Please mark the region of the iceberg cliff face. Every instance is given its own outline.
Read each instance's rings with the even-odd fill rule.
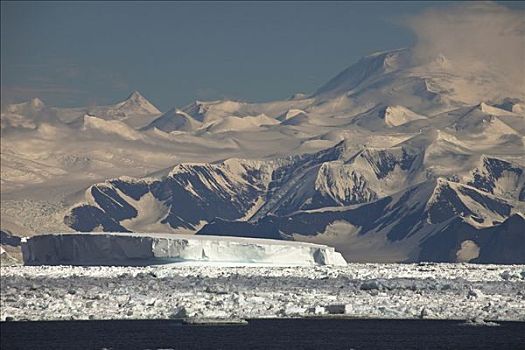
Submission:
[[[115,233],[66,233],[62,234],[50,234],[32,237],[21,244],[25,265],[144,265],[191,261],[218,263],[253,263],[287,265],[346,265],[344,258],[331,247],[317,244],[262,239],[244,238],[221,236],[200,236],[165,234]]]

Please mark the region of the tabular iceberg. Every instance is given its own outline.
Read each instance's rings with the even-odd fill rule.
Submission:
[[[28,265],[144,265],[191,261],[202,262],[233,263],[255,263],[285,265],[346,265],[345,259],[332,247],[316,244],[298,242],[221,236],[202,236],[150,233],[61,233],[36,236],[29,238],[22,242],[23,262]]]

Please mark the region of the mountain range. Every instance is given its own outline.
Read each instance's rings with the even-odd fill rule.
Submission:
[[[488,66],[464,67],[442,55],[422,62],[414,60],[410,48],[368,55],[336,76],[311,94],[297,94],[281,101],[254,103],[228,100],[200,101],[162,113],[137,91],[115,105],[78,108],[47,107],[40,99],[2,107],[2,230],[19,236],[58,231],[120,231],[228,235],[314,242],[332,245],[349,261],[429,261],[503,263],[525,263],[525,90]]]

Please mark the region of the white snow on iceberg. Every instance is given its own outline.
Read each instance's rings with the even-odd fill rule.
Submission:
[[[298,242],[222,236],[205,236],[150,233],[62,233],[35,236],[27,239],[21,244],[25,265],[126,265],[133,266],[180,262],[238,263],[245,264],[251,263],[285,265],[346,265],[344,258],[331,247],[317,244]]]

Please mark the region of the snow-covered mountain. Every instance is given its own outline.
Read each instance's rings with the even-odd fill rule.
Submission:
[[[199,127],[201,123],[190,116],[186,113],[175,108],[173,108],[152,121],[149,124],[142,128],[143,131],[150,130],[155,128],[158,130],[168,133],[175,131],[191,131],[195,130]]]
[[[461,260],[461,245],[468,241],[479,248],[488,237],[480,237],[480,232],[491,227],[496,235],[497,228],[516,215],[515,221],[523,218],[525,203],[517,194],[525,191],[523,179],[524,168],[500,159],[482,157],[483,166],[471,171],[472,177],[466,177],[463,183],[456,179],[435,178],[425,172],[423,154],[414,149],[404,147],[384,149],[366,149],[352,152],[344,142],[332,148],[313,154],[264,162],[233,159],[217,164],[187,164],[176,166],[167,178],[160,180],[114,180],[88,188],[88,203],[73,208],[65,221],[75,230],[142,231],[149,229],[177,232],[200,229],[199,234],[234,235],[265,238],[296,239],[317,242],[327,242],[342,251],[346,258],[355,261],[381,260],[385,261],[400,260],[415,261],[429,257],[433,260],[446,261]],[[523,246],[521,242],[523,234],[516,230],[516,237],[499,243],[517,257]],[[472,233],[458,238],[457,233],[443,234],[459,224]],[[440,234],[445,246],[435,250],[424,242],[437,239]],[[150,207],[164,209],[155,211],[156,218],[153,222],[143,219],[151,216]]]
[[[138,122],[133,119],[142,118],[147,119],[151,117],[160,115],[161,113],[157,108],[137,91],[135,91],[128,96],[128,98],[113,105],[103,106],[95,106],[76,108],[63,108],[46,106],[42,100],[35,98],[29,101],[21,103],[7,105],[2,111],[1,117],[2,123],[2,129],[14,128],[35,129],[42,123],[48,123],[55,124],[57,123],[77,125],[82,123],[84,115],[96,116],[103,119],[110,120],[128,120],[128,122]]]
[[[112,105],[102,106],[92,106],[85,109],[85,114],[94,115],[106,119],[113,119],[122,120],[135,117],[140,117],[157,116],[162,113],[149,101],[137,91],[133,91],[125,100]],[[56,109],[57,114],[64,116],[71,113],[71,109]],[[77,108],[72,110],[78,110]]]
[[[132,231],[210,234],[299,240],[334,245],[350,261],[439,261],[524,262],[525,170],[525,92],[488,66],[465,67],[442,55],[423,62],[414,60],[410,48],[372,54],[349,67],[309,95],[297,94],[291,99],[262,103],[234,101],[200,101],[162,113],[137,92],[126,100],[110,106],[68,109],[49,107],[37,100],[5,107],[2,118],[2,206],[6,208],[2,222],[12,233],[21,227],[31,232],[43,227],[89,231]],[[56,210],[40,209],[43,213],[33,218],[26,214],[44,200],[60,204]],[[17,217],[29,218],[23,223]]]

